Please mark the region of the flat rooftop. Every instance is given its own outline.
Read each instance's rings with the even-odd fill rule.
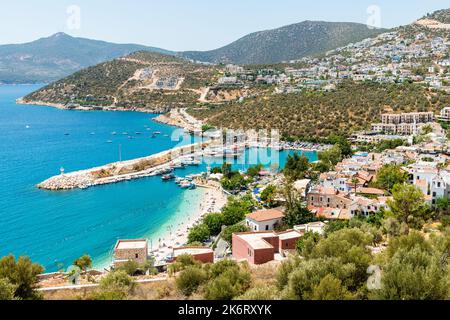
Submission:
[[[249,233],[237,234],[237,236],[245,241],[254,249],[268,249],[273,248],[273,246],[263,239],[266,238],[273,238],[277,236],[272,232],[268,232],[266,233]]]
[[[180,248],[176,248],[173,250],[174,254],[174,258],[175,257],[185,254],[192,255],[204,254],[209,253],[213,253],[213,251],[211,248],[205,247],[184,247]]]
[[[120,250],[139,249],[143,249],[147,248],[147,240],[141,239],[139,240],[119,240],[117,244],[115,249]]]
[[[282,232],[284,233],[279,233],[278,236],[280,240],[286,240],[298,238],[302,236],[302,234],[294,230],[290,230],[292,231]]]

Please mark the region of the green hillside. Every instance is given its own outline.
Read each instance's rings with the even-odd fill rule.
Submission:
[[[258,64],[269,64],[296,59],[312,55],[320,54],[333,49],[374,36],[386,31],[381,29],[369,29],[366,25],[355,23],[345,23],[323,22],[306,21],[300,23],[291,25],[276,29],[253,33],[242,38],[226,46],[216,50],[201,52],[184,52],[183,55],[191,59],[207,62],[215,63]]]
[[[308,91],[297,94],[283,94],[259,97],[243,100],[245,102],[188,111],[194,116],[204,120],[212,126],[238,129],[278,129],[286,137],[294,137],[306,140],[325,138],[333,134],[347,135],[354,131],[369,128],[371,123],[381,120],[381,113],[387,111],[401,112],[422,111],[437,111],[450,104],[450,95],[443,92],[431,92],[423,87],[415,85],[380,84],[372,83],[354,83],[349,81],[341,84],[334,92]]]

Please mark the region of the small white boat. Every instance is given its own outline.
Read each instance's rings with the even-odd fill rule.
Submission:
[[[188,181],[183,181],[185,182],[180,183],[180,187],[184,189],[190,188],[192,183]]]
[[[183,182],[185,180],[183,178],[177,177],[175,180],[176,183],[179,184]]]

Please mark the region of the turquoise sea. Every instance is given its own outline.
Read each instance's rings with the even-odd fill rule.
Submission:
[[[97,267],[109,263],[111,251],[117,239],[152,238],[181,216],[188,215],[198,208],[202,190],[188,191],[181,190],[173,183],[163,183],[159,177],[148,178],[82,190],[55,192],[38,190],[34,185],[58,173],[62,166],[68,172],[119,161],[119,148],[123,160],[146,156],[171,148],[181,143],[170,138],[176,128],[151,121],[154,115],[128,112],[88,112],[60,110],[48,107],[16,105],[15,99],[40,88],[36,85],[24,86],[0,86],[0,257],[9,254],[30,256],[32,260],[41,263],[49,272],[68,267],[74,259],[86,253],[92,256]],[[179,176],[205,171],[206,165],[176,171]],[[185,135],[182,143],[192,143],[195,139]],[[152,131],[161,131],[161,135],[152,140],[151,135]],[[280,155],[281,167],[288,153],[283,151]],[[307,153],[311,160],[316,160],[316,153]],[[236,164],[237,169],[247,165]]]

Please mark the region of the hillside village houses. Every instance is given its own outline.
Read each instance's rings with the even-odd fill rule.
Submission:
[[[450,91],[450,59],[441,59],[449,50],[450,42],[440,37],[431,38],[423,33],[414,38],[409,39],[398,32],[384,33],[375,38],[364,40],[358,43],[353,43],[329,52],[323,58],[315,58],[307,57],[293,62],[302,64],[301,69],[290,66],[285,69],[285,74],[295,80],[296,85],[289,84],[277,90],[278,93],[295,92],[301,87],[322,88],[346,79],[351,79],[355,81],[374,81],[382,83],[400,83],[408,81],[423,84],[439,90]],[[429,62],[425,73],[419,72],[425,59]],[[322,80],[322,82],[315,82],[311,85],[311,80]]]
[[[276,85],[275,94],[295,93],[307,89],[333,91],[340,82],[349,79],[357,82],[364,81],[372,81],[382,83],[396,83],[411,82],[427,86],[434,89],[450,92],[450,59],[445,57],[450,47],[450,42],[438,36],[432,36],[421,33],[412,38],[397,31],[387,33],[330,51],[323,57],[306,57],[299,60],[288,61],[289,65],[282,70],[269,69],[265,68],[253,69],[231,64],[225,65],[225,75],[218,80],[218,86],[244,86],[249,83]],[[387,129],[405,134],[409,134],[414,128],[410,125],[398,125],[394,130],[392,126],[385,128],[381,127],[380,131]]]

